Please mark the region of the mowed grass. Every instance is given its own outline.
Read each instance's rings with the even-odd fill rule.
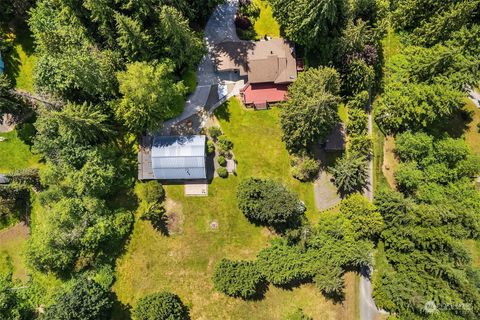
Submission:
[[[16,130],[6,133],[0,133],[0,137],[7,139],[4,141],[0,142],[0,173],[8,173],[16,170],[30,168],[38,168],[41,164],[39,163],[40,157],[37,155],[33,155],[31,151],[29,146],[24,143],[18,136]]]
[[[117,280],[113,289],[122,305],[118,305],[111,319],[128,319],[127,306],[135,306],[137,300],[147,294],[164,290],[174,292],[189,306],[191,319],[280,319],[298,307],[316,319],[350,319],[344,306],[327,301],[313,284],[303,285],[292,290],[282,289],[271,285],[261,301],[246,301],[228,297],[216,291],[211,280],[215,266],[221,258],[249,260],[254,259],[259,250],[267,246],[270,239],[274,237],[267,229],[255,226],[247,221],[236,205],[236,191],[238,183],[243,179],[250,176],[267,177],[279,180],[296,192],[309,208],[309,216],[312,220],[316,215],[313,208],[313,188],[311,184],[302,184],[290,178],[288,155],[281,140],[277,109],[257,112],[244,109],[237,100],[231,100],[217,113],[224,133],[234,142],[234,151],[238,164],[238,176],[231,176],[227,179],[215,178],[209,188],[209,197],[184,197],[184,186],[166,186],[168,203],[169,213],[177,215],[179,221],[183,220],[182,233],[167,237],[154,230],[148,222],[137,220],[125,254],[117,262]],[[213,221],[218,221],[218,229],[212,230],[209,225]],[[350,294],[346,299],[352,299]]]
[[[254,24],[254,29],[256,34],[257,39],[261,39],[266,35],[273,38],[277,38],[280,37],[280,27],[278,23],[273,16],[272,9],[266,0],[252,0],[260,9],[260,16]]]
[[[3,274],[12,272],[14,278],[24,281],[27,279],[27,274],[26,267],[23,261],[22,254],[24,248],[28,237],[28,227],[22,224],[17,224],[16,226],[6,229],[0,231],[0,274]]]

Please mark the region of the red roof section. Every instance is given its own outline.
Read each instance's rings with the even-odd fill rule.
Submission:
[[[287,94],[288,84],[261,83],[259,84],[247,84],[242,91],[244,103],[247,105],[255,104],[253,105],[264,105],[267,103],[281,102],[287,100]]]

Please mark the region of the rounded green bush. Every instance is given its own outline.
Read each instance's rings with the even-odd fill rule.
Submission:
[[[255,262],[243,261],[233,261],[225,259],[222,259],[216,267],[213,277],[214,286],[219,291],[224,293],[229,296],[236,297],[240,297],[244,299],[249,299],[256,296],[264,283],[264,279],[259,271]]]
[[[227,162],[227,161],[224,156],[219,156],[217,159],[217,163],[221,166],[225,166]]]
[[[220,136],[222,135],[222,130],[218,127],[214,126],[209,128],[208,127],[208,132],[211,138],[215,140]]]
[[[229,174],[228,173],[227,169],[223,167],[221,167],[217,169],[217,173],[219,176],[219,177],[223,178],[227,178]]]
[[[209,154],[213,154],[215,151],[215,145],[213,141],[209,140],[207,142],[207,153]]]
[[[177,295],[167,292],[159,292],[144,297],[139,300],[133,311],[133,319],[138,320],[184,320],[189,319],[188,310]]]

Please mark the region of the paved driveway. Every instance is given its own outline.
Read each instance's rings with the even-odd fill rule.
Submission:
[[[183,113],[176,118],[165,122],[164,127],[164,131],[168,131],[170,127],[189,118],[198,113],[204,111],[209,95],[211,89],[216,90],[217,85],[222,85],[222,80],[216,71],[215,64],[210,53],[215,45],[224,41],[240,41],[237,35],[234,22],[235,16],[238,6],[238,0],[228,0],[223,4],[219,5],[213,12],[206,25],[204,32],[204,38],[208,49],[208,53],[201,61],[197,69],[197,81],[198,85],[195,92],[188,97]]]

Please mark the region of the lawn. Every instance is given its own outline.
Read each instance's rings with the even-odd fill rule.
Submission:
[[[266,35],[271,37],[276,38],[280,37],[280,27],[278,23],[273,16],[272,9],[266,0],[255,0],[253,1],[260,9],[260,16],[254,24],[254,28],[256,35],[257,39],[261,39]]]
[[[33,69],[35,64],[36,58],[33,54],[33,39],[27,28],[18,27],[15,31],[15,38],[12,51],[5,57],[6,61],[6,73],[14,83],[16,88],[30,92],[33,92]]]
[[[209,184],[209,197],[185,197],[183,186],[166,186],[167,196],[167,209],[170,214],[174,213],[182,223],[179,234],[167,237],[160,234],[145,221],[137,221],[125,253],[116,263],[117,280],[113,288],[121,304],[117,305],[112,319],[128,319],[127,306],[133,306],[140,297],[153,292],[165,290],[177,293],[190,308],[192,319],[280,319],[298,307],[317,319],[354,319],[354,314],[348,310],[355,309],[352,289],[347,294],[348,303],[335,305],[324,298],[312,284],[304,285],[291,290],[270,286],[264,298],[258,301],[245,301],[228,297],[214,290],[211,278],[216,264],[221,258],[242,259],[254,259],[259,250],[268,245],[268,240],[274,237],[268,230],[251,224],[236,207],[236,187],[241,179],[251,176],[267,177],[277,179],[297,192],[308,208],[308,217],[312,220],[318,220],[318,214],[314,211],[313,184],[303,184],[290,177],[288,154],[280,138],[279,113],[277,109],[258,112],[244,109],[237,100],[230,100],[217,114],[224,133],[234,142],[234,153],[238,163],[238,175],[225,179],[216,178]],[[213,221],[218,222],[218,229],[212,230],[209,225]]]
[[[28,227],[23,224],[18,224],[12,228],[1,230],[0,233],[0,274],[12,272],[15,279],[26,280],[27,278],[27,273],[25,265],[23,262],[21,254],[26,243],[28,235]]]
[[[39,164],[40,157],[37,155],[33,155],[31,151],[29,146],[24,143],[18,136],[17,132],[16,130],[6,133],[0,133],[0,137],[6,138],[5,141],[0,142],[0,173],[7,173],[15,170],[29,168],[37,168],[41,165]]]

